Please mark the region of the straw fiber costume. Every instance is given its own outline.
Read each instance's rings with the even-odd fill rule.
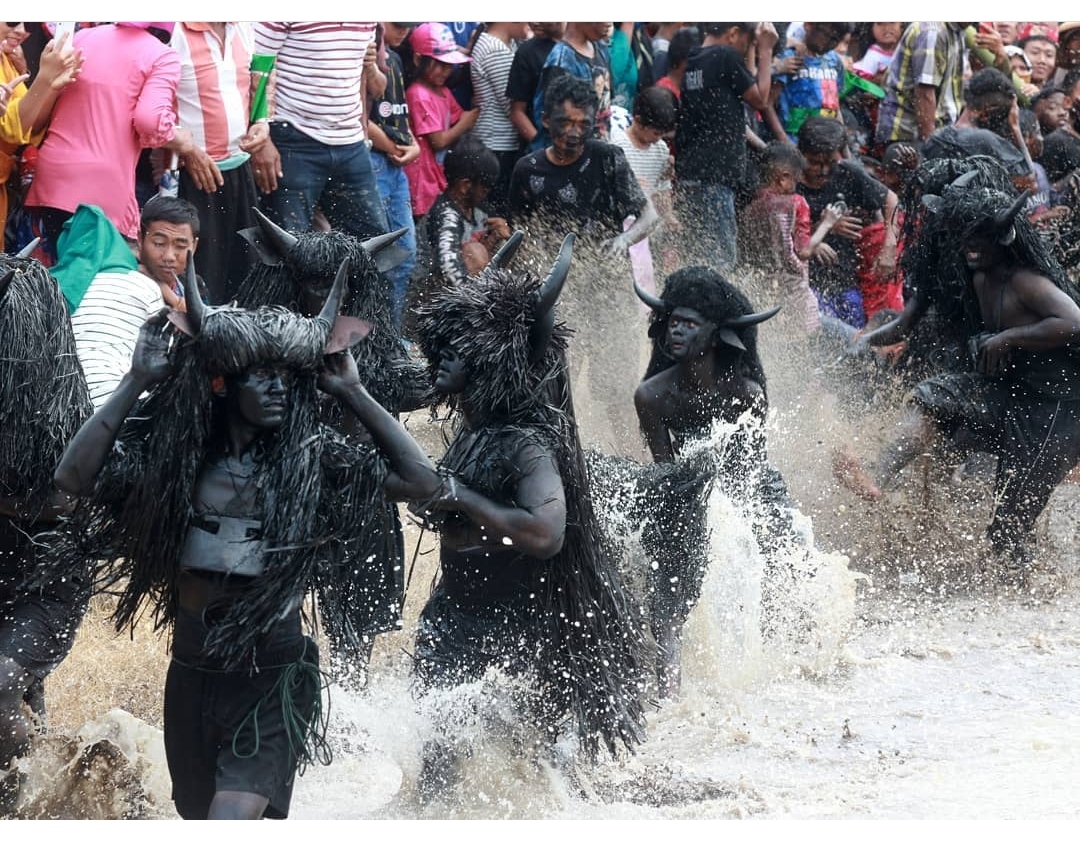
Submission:
[[[410,362],[400,331],[391,316],[389,285],[382,272],[401,262],[402,251],[394,242],[406,229],[362,241],[341,231],[292,234],[277,226],[256,209],[258,226],[239,233],[250,242],[259,258],[236,294],[242,307],[278,305],[309,316],[314,314],[326,297],[326,284],[343,261],[348,261],[349,271],[342,313],[368,322],[373,327],[366,340],[351,349],[363,382],[375,399],[392,414],[422,407],[428,398],[425,370]],[[386,533],[373,560],[366,557],[353,566],[368,580],[362,588],[344,596],[322,580],[319,596],[320,604],[330,617],[324,620],[329,642],[346,670],[365,667],[375,634],[400,628],[404,586],[404,543],[397,507],[383,499],[378,512]],[[322,401],[322,419],[342,432],[351,441],[365,439],[368,433],[335,401]],[[339,629],[334,617],[348,618],[349,629]]]
[[[970,185],[963,189],[951,188],[926,200],[942,228],[953,232],[954,248],[967,261],[962,278],[943,277],[935,301],[950,302],[967,337],[971,353],[968,372],[943,374],[921,382],[914,391],[914,401],[947,435],[963,428],[977,447],[998,455],[993,514],[987,531],[992,547],[1008,569],[1026,570],[1030,564],[1035,522],[1055,489],[1080,458],[1080,293],[1053,256],[1049,245],[1021,212],[1028,192],[1017,196]]]
[[[43,716],[42,680],[68,654],[85,607],[84,576],[46,582],[39,588],[26,587],[48,534],[62,511],[52,483],[52,473],[69,439],[92,412],[87,389],[77,357],[67,309],[56,282],[39,262],[20,256],[1,255],[0,260],[0,540],[0,815],[13,806],[18,794],[18,775],[2,776],[10,761],[27,750],[30,727],[21,710],[24,700]]]
[[[479,678],[489,666],[530,677],[535,693],[531,701],[538,721],[553,741],[567,719],[589,757],[594,757],[601,742],[614,755],[620,743],[631,750],[643,737],[639,620],[598,528],[573,415],[564,356],[568,330],[554,319],[554,304],[569,272],[573,236],[568,234],[553,268],[543,284],[504,269],[523,237],[517,231],[480,275],[442,289],[418,314],[419,338],[436,389],[447,397],[458,416],[458,426],[439,469],[445,479],[439,499],[412,506],[433,520],[441,533],[441,577],[420,618],[416,649],[416,671],[425,684],[450,686]]]
[[[304,318],[284,308],[207,307],[197,296],[188,300],[188,313],[154,317],[143,328],[129,375],[74,440],[56,473],[59,488],[87,495],[66,545],[67,555],[88,554],[99,562],[95,588],[119,596],[114,616],[118,630],[134,624],[149,610],[157,627],[172,626],[172,657],[165,692],[165,742],[177,809],[184,818],[206,818],[223,792],[259,799],[256,812],[267,817],[287,816],[296,767],[330,760],[323,739],[318,649],[302,631],[301,603],[314,589],[332,589],[344,599],[322,605],[322,619],[342,635],[355,634],[347,608],[368,585],[366,575],[341,562],[381,552],[387,531],[381,516],[385,462],[374,446],[348,443],[317,417],[316,392],[325,355],[346,348],[365,331],[361,321],[336,316],[347,269],[343,263],[323,310],[316,318]]]
[[[708,531],[705,507],[714,482],[733,500],[756,510],[755,533],[765,557],[790,535],[790,510],[793,506],[780,473],[768,462],[764,429],[767,406],[764,372],[757,351],[757,325],[776,314],[778,308],[756,314],[747,298],[711,268],[695,266],[679,270],[667,278],[662,297],[653,296],[635,286],[638,296],[655,312],[648,334],[654,339],[651,361],[634,398],[642,428],[656,464],[649,466],[590,454],[592,472],[608,501],[618,501],[627,525],[642,527],[641,542],[650,562],[647,585],[651,627],[658,646],[658,676],[663,694],[677,689],[678,653],[682,626],[699,598],[708,560]],[[715,422],[737,426],[735,432],[718,447],[709,442]]]

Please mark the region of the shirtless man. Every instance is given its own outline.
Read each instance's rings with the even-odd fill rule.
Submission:
[[[969,271],[966,288],[949,292],[964,299],[973,371],[938,375],[918,384],[895,439],[882,451],[872,471],[848,470],[837,479],[863,497],[874,501],[909,462],[932,446],[941,433],[950,434],[965,426],[981,449],[998,455],[993,512],[987,537],[1007,579],[1023,582],[1031,568],[1035,523],[1053,491],[1080,459],[1080,353],[1080,292],[1066,276],[1028,220],[1020,213],[1029,194],[1013,199],[995,190],[947,190],[936,210],[945,225],[958,232],[960,247]],[[925,312],[927,304],[909,306],[897,320],[860,338],[859,347],[884,345],[904,336]]]

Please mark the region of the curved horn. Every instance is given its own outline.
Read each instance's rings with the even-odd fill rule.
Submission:
[[[346,257],[342,262],[337,271],[334,282],[326,300],[316,319],[328,326],[332,327],[341,307],[349,268],[349,261]]]
[[[489,266],[495,269],[501,269],[506,267],[516,254],[524,237],[524,232],[521,230],[516,230],[498,249],[489,262]]]
[[[974,169],[962,174],[951,181],[945,188],[943,192],[947,192],[952,190],[966,187],[972,183],[979,175],[979,171]]]
[[[268,218],[257,208],[253,208],[259,226],[269,245],[282,257],[288,254],[297,243],[298,238],[282,228]]]
[[[720,324],[724,327],[739,328],[761,323],[773,317],[780,311],[781,307],[778,305],[766,311],[755,313],[747,314],[727,320]]]
[[[40,237],[36,237],[13,257],[24,259],[30,257],[39,244],[41,239]]]
[[[531,361],[535,362],[542,357],[546,349],[554,327],[554,305],[564,285],[569,272],[575,235],[569,232],[565,237],[559,253],[547,277],[541,286],[534,310],[535,321],[530,331],[530,341],[532,348]]]
[[[667,310],[667,306],[662,299],[647,292],[641,287],[636,279],[633,281],[634,290],[639,299],[647,305],[652,310],[657,313],[663,313]]]
[[[399,229],[391,232],[366,239],[360,244],[369,255],[374,256],[380,251],[393,243],[408,231],[408,227],[403,227]]]
[[[547,277],[540,288],[536,309],[537,316],[551,309],[560,294],[566,280],[570,267],[575,236],[573,233],[568,233],[565,237],[559,253]]]
[[[1022,209],[1030,197],[1032,192],[1030,189],[1024,189],[1009,207],[995,213],[993,220],[994,231],[1001,231],[1012,225],[1017,215]]]
[[[185,277],[182,283],[187,315],[194,334],[199,334],[206,313],[206,309],[199,291],[195,271],[192,251],[189,250],[185,272]]]

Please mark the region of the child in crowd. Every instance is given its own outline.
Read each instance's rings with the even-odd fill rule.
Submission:
[[[904,29],[904,24],[899,22],[875,22],[869,25],[871,42],[863,54],[853,65],[853,72],[879,85],[883,85],[896,48]],[[859,24],[860,28],[867,24]]]
[[[739,249],[748,264],[775,276],[780,286],[786,318],[797,320],[797,328],[807,336],[817,333],[822,326],[817,300],[809,284],[808,260],[842,214],[839,208],[829,204],[823,212],[816,230],[810,234],[810,208],[805,198],[796,192],[796,185],[806,165],[805,159],[797,149],[783,142],[773,141],[762,153],[760,166],[763,185],[745,211],[740,231],[744,237]]]
[[[902,277],[899,268],[900,256],[903,246],[902,241],[897,244],[897,269],[893,277],[883,279],[875,267],[885,239],[885,221],[877,220],[869,223],[863,227],[857,244],[858,260],[856,275],[867,324],[880,312],[886,310],[902,311],[904,306]],[[902,195],[907,178],[916,170],[920,160],[918,152],[911,144],[894,143],[887,146],[879,164],[872,164],[867,168],[873,176],[895,194]],[[897,209],[896,229],[902,230],[902,217]]]
[[[411,306],[405,316],[407,335],[413,335],[415,330],[412,315],[418,305],[427,303],[434,292],[451,283],[460,283],[482,271],[489,263],[491,256],[510,234],[505,218],[489,216],[483,204],[500,176],[498,156],[473,135],[466,135],[455,143],[445,155],[444,168],[448,184],[431,207],[423,222],[423,247],[419,263],[426,268],[411,286]]]
[[[438,196],[448,186],[442,164],[446,149],[475,125],[479,113],[478,108],[463,112],[446,83],[455,66],[472,60],[460,51],[449,28],[441,22],[426,22],[416,27],[408,38],[415,65],[413,80],[406,90],[410,128],[421,149],[419,157],[406,166],[413,216],[418,220],[427,213]]]
[[[789,73],[784,73],[774,77],[773,96],[776,111],[783,129],[793,144],[803,123],[812,116],[840,118],[840,92],[845,72],[844,62],[834,50],[850,32],[850,23],[804,23],[805,38],[801,65]],[[797,49],[790,47],[781,54],[781,60],[797,55]]]
[[[673,159],[664,138],[674,133],[677,113],[677,102],[671,91],[657,85],[644,89],[634,100],[632,123],[625,130],[613,124],[611,142],[623,150],[628,163],[644,193],[654,203],[662,225],[669,234],[674,221],[672,210],[672,183]],[[629,247],[634,278],[643,289],[651,293],[656,291],[653,256],[650,245],[650,236]],[[632,219],[627,221],[626,228],[632,223]],[[652,237],[658,232],[654,229]]]

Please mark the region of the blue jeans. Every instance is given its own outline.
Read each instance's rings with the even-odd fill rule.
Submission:
[[[389,232],[405,227],[407,231],[395,242],[410,253],[397,267],[384,273],[390,284],[391,307],[394,321],[400,328],[406,302],[409,280],[416,263],[416,233],[411,207],[408,179],[402,167],[392,164],[385,154],[374,150],[370,154],[372,167],[387,219]]]
[[[730,271],[735,265],[737,258],[737,226],[734,189],[726,185],[684,180],[680,182],[676,195],[676,212],[684,227],[683,264],[693,263],[709,265],[723,273]]]
[[[265,199],[272,218],[289,231],[309,232],[315,207],[320,208],[333,228],[364,239],[388,231],[385,211],[379,199],[369,151],[365,142],[334,146],[317,141],[286,122],[273,122],[270,127],[271,140],[280,153],[282,177],[278,181],[278,188]]]

